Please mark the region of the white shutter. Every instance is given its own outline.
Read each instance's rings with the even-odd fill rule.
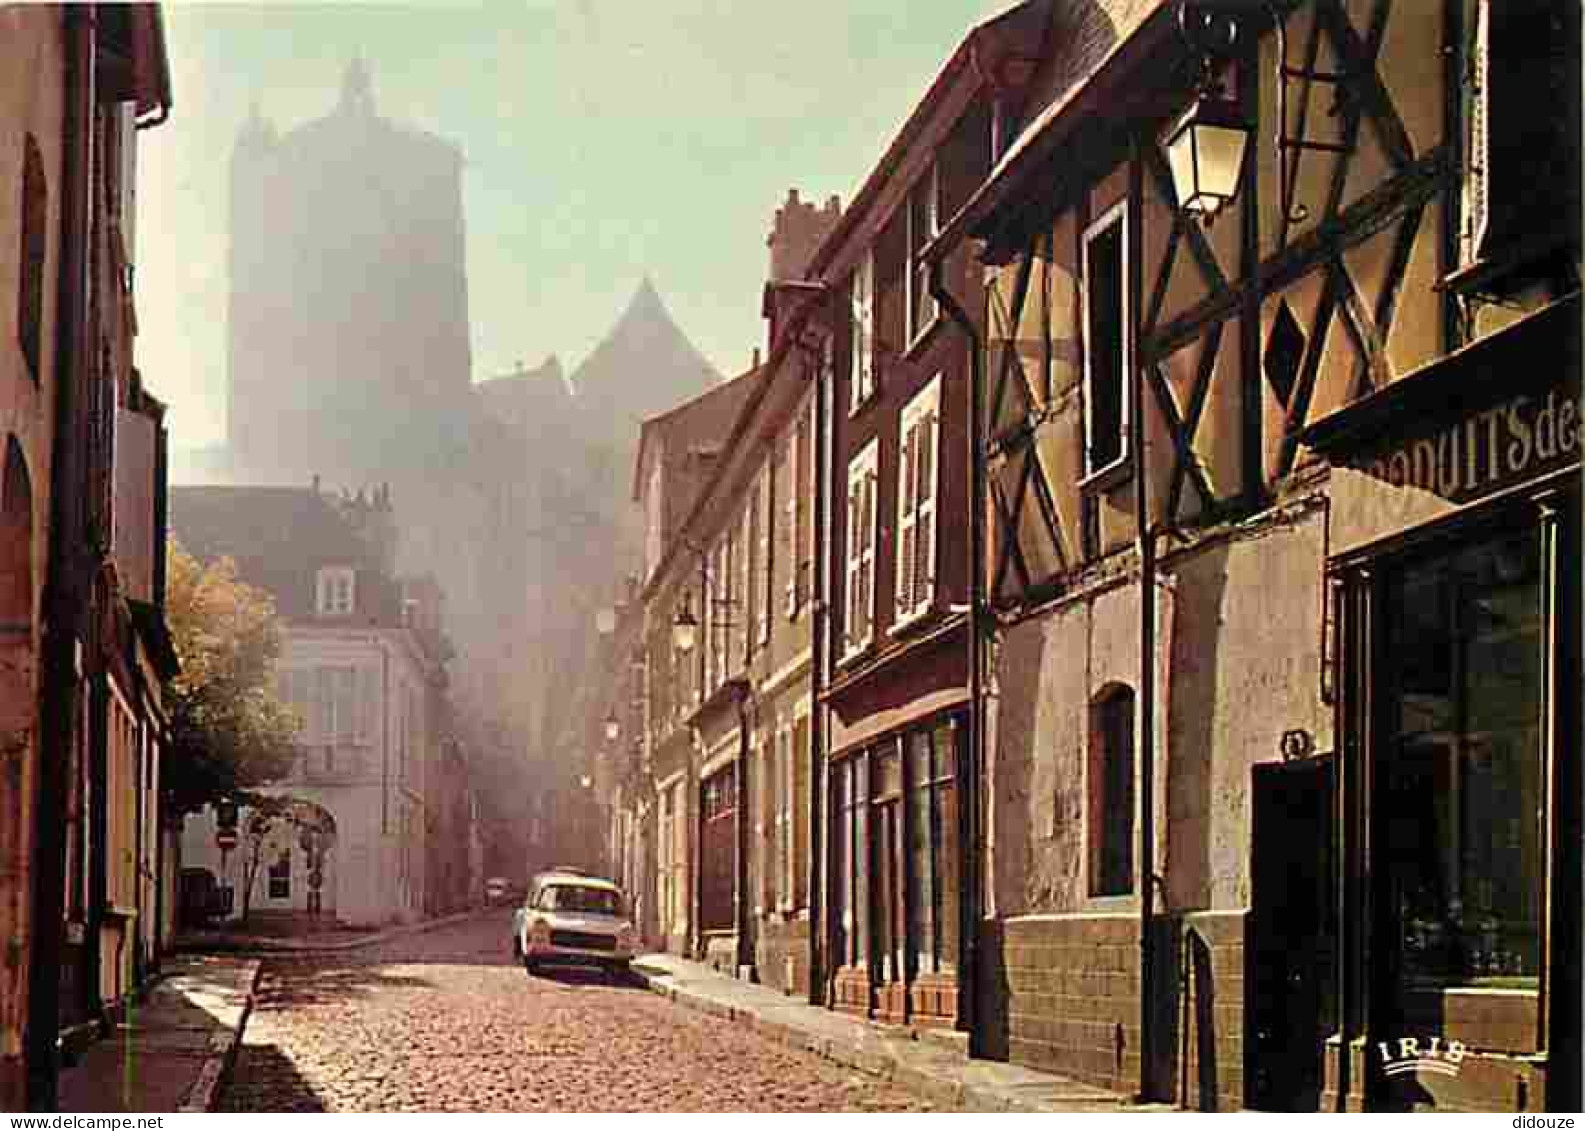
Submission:
[[[905,413],[902,430],[897,489],[898,516],[897,521],[898,534],[895,573],[895,587],[894,604],[898,621],[912,613],[914,602],[914,584],[916,528],[915,518],[916,496],[916,480],[915,467],[918,448],[918,422],[908,420]]]
[[[798,578],[801,555],[799,540],[798,510],[800,497],[798,452],[802,425],[800,420],[788,441],[785,454],[786,474],[785,478],[786,542],[789,548],[787,556],[786,603],[785,607],[787,616],[795,620],[799,610]]]
[[[860,638],[858,618],[859,602],[859,577],[862,558],[861,545],[862,533],[860,521],[860,477],[856,474],[850,474],[848,486],[848,500],[846,529],[847,543],[844,632],[847,650],[855,648]]]
[[[852,285],[852,332],[853,354],[850,383],[850,412],[855,411],[868,399],[874,383],[873,358],[874,324],[873,282],[874,262],[872,253],[867,253],[855,269]]]
[[[760,471],[760,501],[757,509],[759,517],[759,565],[761,576],[758,586],[759,644],[769,644],[774,596],[774,557],[773,553],[775,524],[774,495],[775,461],[773,456]]]
[[[877,478],[872,462],[864,477],[864,514],[865,540],[864,544],[865,560],[863,568],[865,603],[863,621],[865,642],[869,640],[873,630],[875,607],[874,567],[877,531],[876,527],[877,513]]]
[[[917,611],[932,604],[935,594],[936,568],[936,519],[938,487],[939,387],[937,383],[935,401],[916,425],[915,547],[915,563],[913,569],[913,608]]]
[[[741,644],[739,652],[746,664],[751,654],[756,637],[755,625],[758,615],[753,571],[755,567],[755,542],[758,536],[757,525],[758,484],[749,492],[738,539],[739,571],[741,577],[739,603],[733,622],[739,625]]]

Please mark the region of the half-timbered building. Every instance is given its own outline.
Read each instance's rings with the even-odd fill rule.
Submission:
[[[983,240],[989,315],[984,345],[985,586],[993,624],[980,1041],[1016,1061],[1193,1107],[1566,1109],[1579,1106],[1578,433],[1578,11],[1563,3],[1332,1],[1213,6],[1115,1],[1066,8],[1031,97],[1040,109],[930,251],[949,259],[960,234]],[[1085,34],[1099,11],[1108,35]]]

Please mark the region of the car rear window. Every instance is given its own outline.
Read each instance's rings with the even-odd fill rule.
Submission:
[[[622,913],[622,903],[620,894],[609,889],[571,885],[553,885],[546,887],[540,894],[538,904],[540,910],[577,912],[617,916]]]

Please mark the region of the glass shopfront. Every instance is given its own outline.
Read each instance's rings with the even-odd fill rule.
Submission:
[[[1552,1105],[1558,1051],[1575,1040],[1560,995],[1577,982],[1567,964],[1578,948],[1578,824],[1577,772],[1579,555],[1578,500],[1572,488],[1541,490],[1415,529],[1333,565],[1341,585],[1343,763],[1342,818],[1346,1031],[1364,1037],[1362,1074],[1344,1085],[1369,1108],[1413,1110],[1519,1103],[1504,1088]],[[1401,1051],[1432,1048],[1462,1050],[1454,1063]],[[1493,1058],[1516,1067],[1500,1083],[1488,1067]]]
[[[1376,860],[1384,924],[1384,973],[1396,993],[1382,1020],[1410,1031],[1438,1031],[1445,1013],[1444,991],[1458,987],[1537,990],[1541,966],[1547,816],[1545,718],[1546,632],[1540,533],[1534,528],[1497,534],[1412,560],[1388,570],[1384,579],[1384,651],[1379,683],[1385,698],[1376,770]]]
[[[831,907],[835,965],[868,970],[871,984],[909,984],[922,976],[952,974],[958,961],[960,864],[956,778],[961,719],[951,716],[884,740],[835,762],[831,769]]]

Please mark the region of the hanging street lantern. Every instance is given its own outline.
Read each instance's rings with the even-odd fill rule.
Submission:
[[[1170,170],[1180,209],[1200,217],[1207,227],[1226,205],[1235,198],[1242,178],[1244,161],[1252,131],[1236,103],[1214,90],[1202,90],[1187,112],[1176,123],[1165,142]]]

